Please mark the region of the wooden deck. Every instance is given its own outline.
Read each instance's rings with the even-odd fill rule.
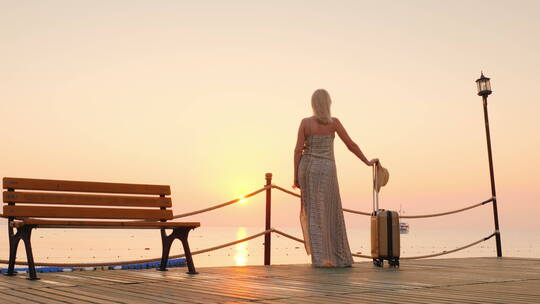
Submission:
[[[191,276],[185,273],[186,268],[176,268],[166,272],[151,270],[82,271],[67,273],[43,273],[40,281],[27,281],[24,274],[13,277],[0,276],[0,303],[469,303],[540,303],[540,259],[494,258],[465,258],[461,259],[438,259],[411,261],[403,261],[400,269],[377,269],[368,262],[359,263],[348,269],[317,269],[307,265],[289,265],[199,268],[200,275]]]

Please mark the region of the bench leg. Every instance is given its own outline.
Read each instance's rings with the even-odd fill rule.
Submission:
[[[169,257],[170,249],[172,244],[175,239],[179,239],[182,243],[184,250],[185,255],[188,268],[188,274],[198,274],[195,269],[191,253],[188,242],[188,236],[190,228],[181,227],[183,228],[173,228],[173,232],[169,235],[166,234],[165,229],[161,229],[161,235],[163,248],[161,261],[160,266],[158,270],[162,271],[166,271],[167,264]]]
[[[183,229],[180,233],[180,239],[182,243],[184,250],[185,255],[188,268],[188,274],[198,274],[198,273],[195,269],[193,261],[191,252],[189,247],[188,240],[189,229]]]
[[[167,235],[165,231],[165,229],[161,229],[162,247],[162,257],[160,265],[161,266],[157,269],[160,271],[167,271],[166,267],[167,267],[168,260],[171,246],[175,238],[174,238],[172,234],[168,236]]]
[[[10,248],[10,254],[8,264],[8,270],[6,274],[8,276],[12,276],[16,274],[14,267],[16,262],[16,258],[18,246],[21,240],[24,242],[25,246],[28,264],[28,269],[29,275],[28,279],[33,280],[38,280],[36,272],[35,267],[31,245],[31,234],[32,230],[36,226],[26,225],[18,228],[16,233],[13,232],[13,227],[8,227],[8,231]]]
[[[31,280],[39,280],[39,279],[36,274],[36,272],[31,245],[31,235],[32,229],[35,227],[31,226],[24,226],[20,228],[21,230],[21,237],[25,245],[26,252],[28,264],[29,275],[28,279]]]
[[[9,245],[9,253],[8,270],[6,274],[4,275],[11,276],[12,276],[16,274],[14,270],[16,259],[16,257],[18,246],[20,239],[20,233],[14,234],[13,229],[12,227],[8,227]]]

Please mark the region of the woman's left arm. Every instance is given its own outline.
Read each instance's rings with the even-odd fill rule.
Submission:
[[[304,146],[305,136],[304,120],[303,119],[299,127],[298,132],[296,145],[294,151],[294,181],[293,188],[296,187],[300,188],[299,187],[298,174],[298,170]]]

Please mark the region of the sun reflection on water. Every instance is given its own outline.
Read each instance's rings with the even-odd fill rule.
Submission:
[[[239,266],[243,266],[247,265],[248,255],[247,242],[241,242],[243,243],[236,244],[234,248],[235,248],[235,253],[234,257],[235,265]],[[238,240],[247,237],[247,232],[245,227],[239,227],[236,234],[236,239]]]

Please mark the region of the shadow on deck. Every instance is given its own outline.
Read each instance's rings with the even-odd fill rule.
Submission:
[[[27,281],[25,273],[14,277],[0,276],[0,302],[5,303],[249,303],[454,303],[540,303],[540,259],[504,258],[463,258],[459,259],[440,259],[405,261],[399,270],[389,268],[379,269],[372,266],[371,262],[362,262],[345,269],[319,269],[306,265],[285,265],[199,268],[200,275],[191,276],[185,273],[186,268],[175,268],[163,273],[153,270],[82,271],[67,273],[42,273],[40,281]]]

